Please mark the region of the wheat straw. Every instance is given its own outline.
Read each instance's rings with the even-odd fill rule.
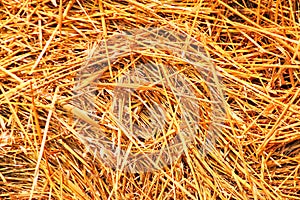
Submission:
[[[299,51],[300,9],[298,0],[281,1],[265,0],[224,1],[158,1],[154,0],[136,1],[78,1],[74,0],[60,1],[25,1],[3,0],[0,4],[0,199],[109,199],[183,199],[300,199],[299,187],[300,101],[299,97],[300,87],[300,56]],[[109,39],[134,29],[147,30],[151,27],[165,27],[185,34],[204,45],[204,52],[212,59],[216,70],[221,74],[226,106],[219,109],[227,115],[218,119],[216,129],[218,137],[211,141],[211,147],[204,155],[202,149],[211,118],[207,117],[212,111],[209,87],[205,82],[205,76],[196,73],[188,68],[186,61],[172,57],[171,52],[159,51],[154,48],[125,54],[114,63],[110,63],[111,69],[99,82],[98,87],[107,89],[96,106],[103,115],[104,122],[100,127],[109,139],[122,147],[131,143],[120,130],[114,129],[116,124],[111,123],[109,128],[105,127],[109,114],[109,89],[115,81],[111,76],[121,77],[127,69],[135,67],[135,62],[147,59],[154,64],[164,63],[177,67],[178,72],[188,77],[187,82],[199,95],[197,99],[202,99],[203,107],[201,111],[203,120],[192,145],[184,149],[184,154],[171,164],[153,172],[138,172],[134,174],[115,170],[108,166],[93,153],[93,149],[88,149],[89,145],[80,139],[78,123],[70,113],[74,86],[78,85],[78,75],[89,57],[88,53],[93,51],[91,47],[106,38],[108,51],[110,46]],[[162,145],[166,145],[169,138],[173,137],[180,117],[181,108],[175,106],[176,100],[171,90],[161,85],[159,90],[151,94],[145,92],[155,85],[146,85],[140,94],[156,102],[165,93],[168,97],[164,104],[166,108],[173,107],[167,119],[171,128],[164,130],[157,138],[159,142],[132,144],[132,152],[138,152],[144,146],[143,151],[150,151]],[[149,118],[137,110],[141,104],[135,103],[136,112],[146,123]]]

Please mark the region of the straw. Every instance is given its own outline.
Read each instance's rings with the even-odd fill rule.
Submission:
[[[5,0],[0,2],[0,199],[7,199],[286,199],[300,199],[299,187],[300,101],[299,97],[300,87],[300,37],[300,4],[297,0],[281,1],[224,1],[158,1],[154,0],[138,1],[80,1],[74,0],[62,1],[21,1]],[[172,66],[174,71],[160,71],[165,75],[172,73],[185,77],[184,86],[197,94],[196,99],[200,105],[197,133],[191,142],[184,146],[182,155],[166,165],[160,165],[156,171],[138,171],[132,173],[126,169],[126,163],[122,162],[117,170],[104,162],[100,155],[108,153],[100,149],[98,142],[95,149],[89,140],[85,140],[79,128],[83,119],[85,125],[95,120],[103,133],[102,137],[112,143],[99,143],[105,147],[118,146],[124,150],[124,158],[138,152],[153,152],[169,145],[172,138],[176,138],[184,109],[176,96],[176,91],[163,82],[159,84],[144,84],[132,98],[130,119],[127,123],[131,125],[145,123],[160,122],[160,117],[153,121],[149,113],[139,110],[142,105],[154,108],[161,106],[168,111],[166,115],[167,126],[154,136],[143,134],[144,139],[126,136],[123,123],[113,121],[111,108],[114,92],[117,81],[126,81],[126,73],[147,61],[153,65]],[[192,64],[170,51],[159,50],[149,44],[147,48],[128,52],[109,64],[97,83],[89,86],[97,87],[92,96],[99,95],[94,105],[99,111],[91,114],[73,104],[74,90],[79,83],[78,77],[91,56],[103,42],[107,41],[105,52],[111,48],[112,39],[136,29],[146,30],[164,28],[184,34],[190,39],[199,42],[204,48],[195,51],[212,60],[214,72],[206,76],[195,71]],[[211,88],[224,92],[224,106],[214,109]],[[211,137],[208,131],[212,121],[211,114],[217,110],[227,114],[216,118],[214,129],[215,137]],[[206,80],[215,73],[220,80],[219,86],[209,85]],[[73,117],[76,113],[84,119]],[[115,44],[114,48],[123,48]],[[195,130],[190,126],[186,130]],[[125,115],[118,109],[118,114]],[[146,36],[141,33],[140,38]]]

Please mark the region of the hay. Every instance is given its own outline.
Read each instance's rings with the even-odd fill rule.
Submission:
[[[300,5],[297,0],[283,1],[221,1],[130,1],[54,1],[39,2],[33,1],[0,1],[0,8],[0,167],[0,199],[7,199],[180,199],[300,199],[299,163],[300,127],[300,39],[299,35]],[[68,111],[79,73],[93,47],[102,40],[111,38],[120,33],[135,29],[147,29],[151,27],[166,27],[170,29],[183,32],[202,43],[206,52],[212,59],[217,70],[221,74],[226,103],[226,114],[219,125],[218,134],[213,143],[213,148],[203,153],[200,148],[205,141],[207,128],[211,120],[208,116],[202,114],[202,129],[192,145],[173,163],[157,171],[132,173],[115,170],[107,165],[89,150],[78,134],[75,121]],[[202,99],[207,98],[206,103],[201,104],[203,113],[210,111],[211,99],[202,78],[191,70],[184,70],[187,77]],[[109,70],[99,86],[104,87],[109,92],[111,78],[117,75],[139,56],[129,55],[116,63],[114,70]],[[156,139],[163,142],[159,144],[145,136],[146,151],[153,151],[166,143],[167,136],[173,137],[172,129],[176,129],[176,125],[169,124],[170,128],[157,135]],[[152,51],[150,55],[143,54],[139,62],[146,58],[158,63],[166,63],[173,66],[182,66],[182,60],[168,60],[168,52]],[[141,94],[146,99],[162,98],[163,94],[171,99],[171,104],[176,105],[176,99],[165,89],[159,94]],[[109,93],[98,97],[99,105],[103,112],[108,110]],[[171,118],[180,120],[180,110],[172,106]],[[136,140],[131,140],[123,135],[119,141],[125,146]],[[111,129],[108,139],[112,141],[120,133]],[[139,151],[143,144],[136,144],[134,151]],[[140,112],[145,124],[149,118]],[[142,105],[136,101],[137,107]]]

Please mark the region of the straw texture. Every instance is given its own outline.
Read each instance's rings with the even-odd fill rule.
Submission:
[[[300,3],[296,0],[283,1],[267,0],[254,1],[250,0],[186,1],[131,1],[82,1],[78,0],[26,1],[1,0],[0,5],[0,199],[300,199],[299,163],[300,153],[300,35]],[[197,98],[207,100],[202,102],[200,110],[202,123],[193,144],[184,150],[184,154],[173,163],[155,172],[141,172],[131,173],[113,169],[96,156],[80,138],[72,113],[75,109],[71,103],[78,77],[91,52],[103,41],[113,37],[118,34],[135,29],[147,29],[151,27],[165,27],[182,32],[203,44],[203,50],[212,60],[222,80],[221,85],[225,95],[224,108],[220,108],[225,114],[218,125],[218,135],[213,142],[212,148],[205,154],[200,150],[207,136],[212,96],[204,83],[205,78],[191,69],[183,73],[199,95]],[[143,63],[143,59],[148,58],[154,63],[162,63],[174,66],[176,70],[181,70],[177,66],[183,66],[182,60],[170,60],[167,56],[170,52],[160,52],[151,50],[139,57],[139,53],[127,55],[116,62],[114,70],[108,70],[97,87],[105,87],[107,93],[99,94],[98,102],[100,113],[108,112],[111,86],[102,83],[115,83],[110,79],[115,76],[134,60]],[[109,136],[109,141],[119,141],[121,146],[133,141],[113,129],[102,127]],[[164,100],[165,107],[170,109],[170,119],[181,121],[181,110],[176,108],[176,101]],[[166,89],[152,94],[140,93],[145,101],[164,96],[175,97]],[[143,135],[148,151],[155,150],[165,144],[167,140],[154,144],[149,135]],[[177,126],[170,123],[169,128],[157,135],[156,139],[168,137],[164,133],[170,133],[169,138],[175,137],[169,131]],[[146,125],[149,118],[138,112]],[[133,150],[138,152],[142,145],[137,144]],[[142,105],[136,100],[137,108]]]

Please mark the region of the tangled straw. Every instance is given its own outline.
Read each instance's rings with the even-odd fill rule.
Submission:
[[[188,147],[198,138],[202,143],[202,150],[212,148],[225,112],[224,108],[222,91],[218,74],[198,41],[183,33],[164,28],[153,28],[149,29],[135,29],[125,33],[116,35],[104,41],[93,50],[89,58],[78,74],[72,103],[77,110],[73,110],[78,136],[88,148],[109,167],[128,172],[153,171],[173,163],[184,153],[188,153]]]

